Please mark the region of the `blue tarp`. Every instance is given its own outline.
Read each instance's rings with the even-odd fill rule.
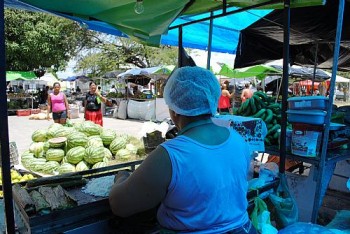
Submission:
[[[271,12],[271,10],[251,10],[215,19],[214,18],[213,29],[212,51],[226,53],[235,54],[240,31]],[[201,22],[183,27],[183,46],[186,48],[191,48],[204,50],[208,50],[209,21],[205,22]],[[121,37],[126,37],[128,36],[111,25],[103,22],[92,19],[88,20],[55,12],[51,12],[52,14],[62,16],[78,22],[83,26],[85,26],[89,29]],[[173,29],[161,37],[161,44],[165,45],[178,46],[178,29]],[[5,0],[5,7],[34,11],[47,12],[15,0]],[[170,27],[178,25],[198,19],[210,16],[209,13],[204,14],[193,16],[182,16],[176,19],[170,26]],[[228,12],[235,10],[238,8],[232,7],[228,9]],[[219,11],[214,12],[214,15],[222,13],[220,9]]]

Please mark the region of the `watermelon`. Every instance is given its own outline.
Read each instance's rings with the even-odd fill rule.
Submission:
[[[76,171],[80,171],[89,170],[89,168],[86,162],[82,161],[80,162],[76,165]]]
[[[56,161],[47,161],[42,167],[42,171],[47,174],[55,174],[55,173],[58,169],[60,166],[60,164]]]
[[[125,149],[129,150],[131,154],[136,154],[138,149],[137,148],[137,147],[132,144],[128,143],[130,144],[126,144]]]
[[[99,136],[95,135],[93,136],[88,137],[88,141],[86,147],[94,146],[95,147],[104,146],[102,140]]]
[[[84,159],[86,162],[90,164],[94,164],[98,162],[102,162],[105,155],[105,152],[104,147],[88,147],[87,149],[86,147]]]
[[[57,130],[55,133],[55,137],[66,137],[72,133],[74,133],[76,130],[75,129],[71,127],[66,127],[64,126],[58,129]]]
[[[110,129],[103,129],[100,136],[102,140],[104,145],[107,147],[111,144],[111,143],[116,137],[116,132],[114,130]]]
[[[50,148],[46,153],[46,158],[48,161],[52,161],[61,162],[63,158],[65,153],[64,150],[56,148]]]
[[[115,155],[116,154],[118,150],[122,149],[126,146],[127,142],[127,138],[123,137],[116,137],[111,143],[109,147],[109,148],[113,155]]]
[[[99,163],[95,163],[92,167],[92,169],[100,168],[108,166],[108,164],[104,162],[97,162]]]
[[[69,173],[77,171],[75,169],[75,166],[69,163],[63,163],[58,169],[59,174]]]
[[[109,149],[105,148],[104,147],[105,154],[105,158],[109,159],[110,161],[113,157],[112,154]]]
[[[29,150],[30,152],[34,154],[35,157],[42,157],[43,155],[44,146],[44,142],[34,142],[30,145]]]
[[[53,124],[49,127],[49,128],[47,132],[47,137],[48,139],[55,138],[56,136],[56,134],[59,130],[60,132],[61,127],[62,129],[63,127],[61,124],[55,123]]]
[[[32,138],[33,142],[45,142],[47,139],[47,130],[41,129],[34,131],[33,135],[32,133]]]
[[[69,149],[79,146],[81,146],[85,147],[88,141],[88,137],[83,133],[79,132],[75,132],[75,133],[69,135],[68,137],[67,144]]]
[[[83,122],[82,126],[82,130],[87,136],[100,135],[102,129],[101,126],[94,123],[90,121],[87,121]]]
[[[75,165],[82,161],[85,155],[85,148],[81,146],[79,146],[69,149],[66,155],[67,159],[68,162]]]
[[[59,137],[55,138],[52,138],[48,140],[48,141],[50,148],[60,148],[64,147],[67,141],[67,138],[65,137]]]
[[[48,148],[49,150],[50,145],[48,141],[46,141],[45,143],[44,141],[43,150],[45,152],[47,152]]]
[[[46,159],[44,158],[35,158],[31,160],[29,165],[28,166],[29,169],[35,171],[42,171],[43,168],[46,162]]]
[[[118,150],[116,154],[116,158],[118,158],[120,160],[124,161],[129,159],[132,155],[132,154],[129,150],[125,149],[122,149]]]

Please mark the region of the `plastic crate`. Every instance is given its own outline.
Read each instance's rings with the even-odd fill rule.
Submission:
[[[146,132],[146,137],[143,137],[143,141],[146,152],[149,152],[153,150],[159,145],[165,141],[165,138],[162,137],[162,133],[159,131],[153,131],[155,132],[147,133]]]
[[[17,116],[29,116],[31,114],[31,110],[29,109],[20,109],[22,110],[17,110]]]
[[[31,109],[30,112],[32,114],[38,114],[42,111],[39,109]]]
[[[10,164],[12,168],[15,165],[19,164],[19,155],[16,143],[14,142],[9,142],[9,146],[10,160]],[[0,164],[1,162],[1,156],[0,158]]]

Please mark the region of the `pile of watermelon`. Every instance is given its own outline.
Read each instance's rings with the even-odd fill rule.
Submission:
[[[126,135],[118,135],[116,131],[112,129],[105,129],[100,126],[90,121],[76,122],[70,127],[55,123],[51,125],[48,129],[40,129],[35,131],[32,135],[33,141],[28,150],[21,155],[21,161],[23,166],[32,171],[53,175],[86,170],[108,166],[111,160],[122,162],[135,160],[145,156],[145,151],[143,143],[138,139],[134,137]]]

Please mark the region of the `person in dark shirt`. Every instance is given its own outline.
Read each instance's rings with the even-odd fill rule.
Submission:
[[[97,89],[96,83],[92,81],[91,81],[89,85],[90,90],[89,91],[86,95],[86,97],[84,101],[85,111],[85,120],[88,120],[100,125],[103,126],[103,118],[101,108],[101,102],[105,103],[107,99],[101,95],[99,91]]]

